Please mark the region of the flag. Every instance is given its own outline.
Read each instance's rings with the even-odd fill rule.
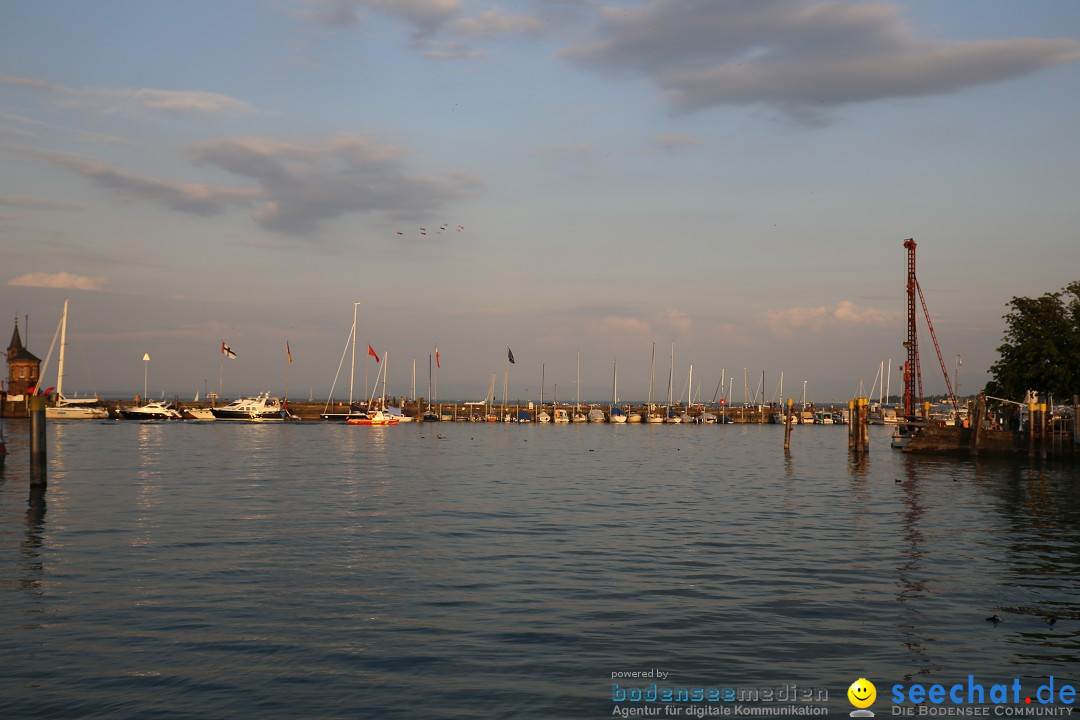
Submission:
[[[286,343],[286,347],[288,362],[291,366],[292,362],[292,359],[291,352],[288,341]]]
[[[437,368],[441,368],[439,351],[438,350],[437,345],[435,348],[435,356],[436,366]]]
[[[514,364],[515,364],[515,360],[512,351],[508,345],[508,359],[509,363]]]
[[[377,363],[381,361],[379,357],[371,345],[369,343],[368,348],[368,355],[374,357]]]
[[[223,339],[221,352],[225,355],[231,359],[237,357],[236,353],[226,344]]]

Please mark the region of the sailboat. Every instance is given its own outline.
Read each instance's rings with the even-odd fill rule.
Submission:
[[[66,326],[69,300],[65,299],[62,317],[59,325],[60,341],[60,351],[58,363],[58,376],[56,390],[57,398],[55,406],[46,408],[46,419],[104,419],[109,417],[109,411],[100,405],[98,398],[70,399],[64,396],[62,390],[64,375],[65,354],[66,346]]]
[[[618,401],[617,392],[617,358],[614,362],[613,377],[613,398],[611,407],[609,409],[609,423],[620,424],[626,423],[627,417],[625,413],[617,405]]]
[[[379,372],[382,377],[382,395],[379,409],[370,409],[366,412],[353,415],[346,420],[347,424],[352,425],[379,426],[398,425],[401,420],[400,416],[391,414],[385,411],[385,397],[386,369],[388,361],[388,352],[384,352]],[[368,407],[372,408],[374,398],[375,388],[373,388],[371,397],[368,402]],[[379,376],[377,375],[375,386],[377,389],[379,381]]]
[[[669,367],[669,384],[668,403],[665,420],[666,423],[682,423],[681,417],[674,412],[672,408],[673,398],[673,371],[674,349],[674,340],[671,347],[671,357]]]
[[[588,422],[588,418],[580,409],[580,350],[577,353],[577,369],[576,392],[574,411],[571,419],[573,423],[584,423]]]
[[[346,421],[353,417],[358,417],[363,415],[362,409],[353,403],[353,386],[355,366],[355,352],[357,332],[357,317],[358,307],[361,303],[357,300],[354,304],[354,315],[351,330],[338,369],[339,375],[344,359],[345,353],[349,348],[350,342],[352,351],[351,356],[349,387],[349,404],[348,411],[344,413],[329,412],[329,407],[332,400],[338,377],[336,373],[329,397],[323,411],[320,415],[321,420],[340,421]]]
[[[645,422],[652,424],[659,424],[664,422],[664,415],[653,404],[652,400],[653,396],[655,373],[655,341],[652,344],[652,354],[650,368],[650,373],[648,397],[646,408]]]

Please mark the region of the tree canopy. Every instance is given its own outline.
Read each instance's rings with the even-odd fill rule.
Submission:
[[[1009,311],[1003,318],[1006,324],[998,359],[990,369],[992,378],[985,389],[988,395],[1021,401],[1029,389],[1051,394],[1056,398],[1067,399],[1080,392],[1080,280],[1060,290],[1037,298],[1015,297],[1008,303]]]

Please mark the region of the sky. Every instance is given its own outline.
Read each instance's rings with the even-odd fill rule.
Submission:
[[[831,402],[877,393],[875,379],[884,363],[893,395],[902,391],[908,237],[916,239],[918,277],[950,377],[965,395],[982,387],[997,356],[1010,298],[1053,292],[1080,278],[1080,2],[995,0],[823,2],[815,0],[494,0],[189,0],[185,3],[18,1],[5,3],[0,24],[0,316],[5,348],[16,320],[31,352],[44,360],[69,298],[64,394],[191,396],[221,389],[226,397],[265,391],[298,399],[348,396],[354,302],[358,318],[354,396],[367,394],[385,365],[388,394],[410,395],[415,361],[417,395],[428,396],[429,358],[438,347],[437,399],[483,400],[494,378],[496,398],[537,400],[610,399],[617,376],[619,400],[675,397],[749,399]],[[926,394],[945,392],[944,377],[920,311],[921,362]],[[56,377],[56,350],[45,377]]]

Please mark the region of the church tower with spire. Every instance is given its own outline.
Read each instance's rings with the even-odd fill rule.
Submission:
[[[29,388],[35,388],[38,383],[41,362],[39,358],[29,352],[23,344],[18,325],[18,318],[16,318],[14,331],[7,349],[7,391],[9,395],[15,395],[26,394]]]

